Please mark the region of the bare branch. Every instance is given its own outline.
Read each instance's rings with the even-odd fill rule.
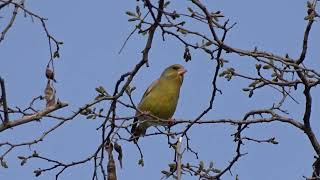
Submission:
[[[10,128],[27,123],[34,121],[38,121],[39,120],[50,113],[62,108],[63,108],[69,105],[68,104],[60,102],[58,102],[52,106],[50,106],[44,109],[43,110],[36,113],[35,114],[26,116],[20,119],[12,120],[5,124],[0,125],[0,132],[1,132]]]
[[[1,101],[3,105],[4,120],[3,123],[4,125],[8,124],[9,120],[8,109],[7,100],[6,91],[4,79],[0,76],[0,80],[1,92],[2,93],[1,96]]]

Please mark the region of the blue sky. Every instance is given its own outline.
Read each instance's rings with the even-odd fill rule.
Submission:
[[[48,19],[47,23],[49,31],[59,40],[64,42],[60,53],[62,57],[55,62],[57,96],[61,101],[68,102],[70,106],[54,114],[69,115],[74,110],[93,99],[96,95],[95,88],[101,85],[111,92],[121,74],[132,69],[141,58],[141,51],[145,44],[146,38],[136,34],[132,36],[121,54],[117,54],[125,39],[135,26],[129,22],[125,11],[134,10],[139,1],[80,1],[68,0],[44,1],[28,0],[25,7]],[[237,24],[226,39],[227,43],[238,48],[251,50],[256,46],[261,50],[268,51],[281,55],[288,53],[292,57],[297,57],[300,52],[306,22],[303,18],[306,14],[306,1],[281,0],[257,1],[252,0],[234,1],[228,0],[222,1],[203,1],[212,12],[219,10]],[[239,173],[239,178],[249,180],[300,179],[311,174],[311,165],[315,154],[305,135],[293,127],[279,123],[254,125],[245,132],[247,136],[264,139],[274,137],[281,143],[277,145],[261,144],[246,142],[242,151],[248,153],[232,169],[232,175],[227,172],[223,179],[235,179],[235,175]],[[20,13],[14,25],[0,46],[1,61],[0,74],[6,81],[9,106],[25,107],[32,98],[41,94],[46,84],[44,73],[49,55],[47,40],[39,22],[26,18]],[[193,119],[208,105],[211,89],[211,80],[215,65],[208,56],[191,49],[193,61],[185,63],[183,59],[184,46],[168,35],[165,42],[161,41],[161,34],[157,32],[150,54],[150,67],[141,69],[131,84],[137,88],[132,96],[137,104],[143,92],[154,79],[158,78],[163,69],[169,65],[179,63],[185,66],[188,71],[185,77],[178,106],[174,117],[180,119]],[[54,179],[55,172],[46,173],[36,178],[32,172],[39,167],[49,167],[48,163],[32,161],[21,167],[16,155],[28,155],[36,150],[41,154],[67,162],[75,161],[83,158],[94,151],[100,141],[100,132],[95,130],[102,120],[88,120],[84,117],[80,116],[53,133],[44,141],[30,148],[26,147],[15,150],[7,158],[9,169],[0,168],[0,179]],[[168,169],[167,164],[172,162],[174,153],[168,146],[165,137],[148,137],[140,140],[144,155],[145,167],[138,166],[139,153],[133,144],[119,142],[124,148],[124,169],[117,168],[118,179],[158,179],[162,177],[161,170]],[[269,108],[280,96],[270,89],[258,90],[250,100],[241,89],[250,83],[237,77],[229,82],[222,78],[218,82],[218,86],[224,93],[217,96],[213,109],[203,119],[235,118],[240,119],[251,109]],[[203,159],[207,165],[212,160],[217,168],[224,168],[234,155],[235,146],[231,135],[237,128],[222,124],[195,126],[190,130],[191,147],[199,153],[199,161],[189,152],[185,152],[183,161],[197,163]],[[39,136],[57,122],[45,118],[43,121],[17,127],[0,134],[0,142],[7,141],[16,142],[27,141]],[[319,23],[315,22],[311,34],[308,57],[305,64],[314,69],[320,69],[317,59],[320,55],[319,46]],[[228,54],[223,56],[231,62],[226,67],[232,67],[244,73],[252,73],[255,64],[252,59]],[[68,169],[60,179],[90,179],[92,175],[92,163]],[[293,94],[300,104],[288,99],[285,106],[294,118],[301,119],[304,105],[301,88]],[[320,107],[318,89],[313,89],[314,103],[312,122],[317,137],[319,138],[320,127],[318,111]],[[174,1],[169,5],[187,13],[186,7],[192,5],[187,1]],[[117,112],[124,116],[134,115],[134,111],[123,108]],[[194,24],[195,29],[206,31],[203,27]],[[0,22],[0,28],[4,28],[5,17]],[[1,11],[0,16],[7,16],[8,11]],[[196,179],[195,177],[185,176],[186,180]],[[106,107],[110,104],[106,103],[101,106]]]

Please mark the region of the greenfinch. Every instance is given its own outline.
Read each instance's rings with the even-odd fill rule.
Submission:
[[[186,71],[183,66],[178,64],[174,64],[166,68],[162,73],[159,79],[155,80],[147,89],[144,94],[140,102],[137,107],[139,111],[136,111],[136,113],[131,131],[132,136],[131,136],[130,140],[138,141],[139,137],[144,136],[148,127],[162,124],[164,123],[159,123],[153,118],[147,115],[141,115],[141,112],[147,113],[157,117],[161,119],[170,120],[174,113],[179,99],[180,88],[183,82],[183,78]]]

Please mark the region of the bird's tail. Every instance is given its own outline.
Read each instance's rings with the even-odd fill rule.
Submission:
[[[137,126],[138,122],[138,118],[136,117],[135,116],[131,130],[131,134],[132,134],[129,140],[130,141],[135,141],[133,142],[137,143],[140,135],[139,135],[137,130],[139,129],[139,126]]]
[[[129,140],[130,141],[135,141],[133,142],[137,143],[140,137],[144,135],[145,135],[147,127],[146,129],[145,125],[146,127],[146,123],[142,123],[138,125],[137,124],[136,122],[138,122],[138,119],[136,118],[134,118],[134,123],[131,130],[131,134],[132,134]]]
[[[140,137],[145,135],[146,131],[146,128],[143,128],[140,124],[139,127],[138,125],[132,133],[131,131],[132,135],[129,140],[130,141],[135,141],[133,142],[137,143]]]

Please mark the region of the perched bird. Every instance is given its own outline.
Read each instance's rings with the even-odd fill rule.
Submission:
[[[186,72],[185,68],[181,65],[175,64],[166,68],[162,73],[159,79],[155,80],[147,89],[144,94],[137,108],[141,111],[136,111],[136,118],[134,118],[134,123],[131,130],[132,136],[130,140],[138,141],[139,137],[145,135],[147,128],[151,126],[165,124],[167,123],[157,123],[155,119],[147,115],[138,116],[142,113],[139,112],[145,112],[162,119],[169,120],[170,121],[176,109],[177,103],[179,98],[180,88],[183,81],[183,77]]]

